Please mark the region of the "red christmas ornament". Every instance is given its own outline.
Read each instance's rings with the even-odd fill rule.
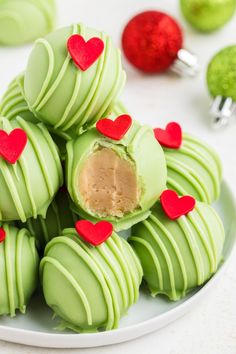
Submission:
[[[122,37],[122,44],[124,52],[129,61],[136,67],[141,70],[152,73],[155,72],[159,72],[167,70],[177,57],[177,53],[182,46],[183,40],[182,32],[175,20],[166,14],[158,11],[147,11],[137,15],[129,21],[124,30]]]
[[[171,16],[159,11],[147,11],[137,15],[130,20],[123,31],[122,38],[122,44],[123,50],[128,60],[137,68],[142,71],[149,73],[155,73],[162,72],[170,68],[177,59],[180,61],[174,71],[182,74],[182,71],[196,70],[196,57],[182,48],[183,42],[183,36],[182,31],[179,25]]]

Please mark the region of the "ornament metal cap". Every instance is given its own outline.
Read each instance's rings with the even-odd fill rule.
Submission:
[[[182,48],[177,53],[177,57],[173,64],[170,66],[171,71],[177,73],[178,75],[189,76],[191,77],[196,76],[199,71],[199,67],[200,68],[197,56],[192,53],[186,49]]]
[[[236,112],[236,103],[230,97],[216,96],[211,106],[210,113],[212,117],[212,124],[214,128],[219,129],[228,125],[235,118]]]

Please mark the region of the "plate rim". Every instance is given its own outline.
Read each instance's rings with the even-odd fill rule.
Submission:
[[[210,290],[219,279],[229,265],[234,253],[236,250],[236,236],[235,234],[233,246],[228,252],[227,260],[223,263],[218,271],[213,275],[209,281],[205,284],[192,296],[180,305],[152,318],[144,320],[144,321],[121,328],[104,332],[94,333],[83,333],[79,334],[75,333],[70,334],[50,333],[0,325],[0,340],[8,341],[9,342],[45,348],[88,348],[104,346],[125,342],[140,337],[164,327],[187,313],[192,306],[192,304],[203,299],[206,292]],[[230,194],[230,197],[235,211],[236,209],[236,204],[235,193],[231,188],[229,183],[224,179],[222,183]],[[232,225],[230,225],[229,233],[231,231]],[[160,320],[163,323],[160,325]]]

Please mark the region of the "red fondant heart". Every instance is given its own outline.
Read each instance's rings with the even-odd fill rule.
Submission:
[[[110,119],[106,118],[99,120],[96,124],[96,129],[102,134],[114,140],[121,140],[127,132],[129,129],[132,123],[132,118],[128,115],[124,114],[117,117],[114,121]]]
[[[81,70],[86,71],[98,58],[102,53],[104,49],[104,43],[100,38],[94,37],[90,39],[86,42],[82,36],[77,34],[73,34],[68,40],[67,43],[67,47],[70,54],[74,62]]]
[[[178,218],[183,215],[187,214],[194,209],[196,203],[195,199],[191,196],[187,196],[179,197],[178,196],[176,192],[172,190],[165,190],[161,195],[160,199],[162,207],[167,216],[171,219],[174,220]]]
[[[4,229],[0,227],[0,243],[4,241],[6,236],[6,233]]]
[[[16,128],[9,134],[7,134],[4,130],[0,130],[0,156],[2,156],[8,163],[13,164],[19,159],[26,145],[27,141],[27,136],[24,130],[20,129],[21,128]]]
[[[95,246],[99,245],[108,239],[111,235],[113,231],[113,227],[112,224],[106,221],[101,221],[95,224],[87,220],[79,220],[78,222],[77,220],[75,227],[78,234],[87,242]]]
[[[168,148],[177,149],[181,146],[182,142],[182,131],[181,127],[178,123],[174,122],[168,123],[165,129],[157,128],[154,129],[154,134],[156,138],[161,145],[166,147]]]

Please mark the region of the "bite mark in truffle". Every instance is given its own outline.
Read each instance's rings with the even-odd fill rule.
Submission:
[[[79,178],[78,187],[85,204],[91,211],[103,217],[112,216],[122,217],[126,213],[131,212],[137,208],[139,204],[140,193],[137,179],[134,168],[130,162],[119,157],[112,149],[106,148],[102,148],[95,152],[88,158],[83,167]]]

